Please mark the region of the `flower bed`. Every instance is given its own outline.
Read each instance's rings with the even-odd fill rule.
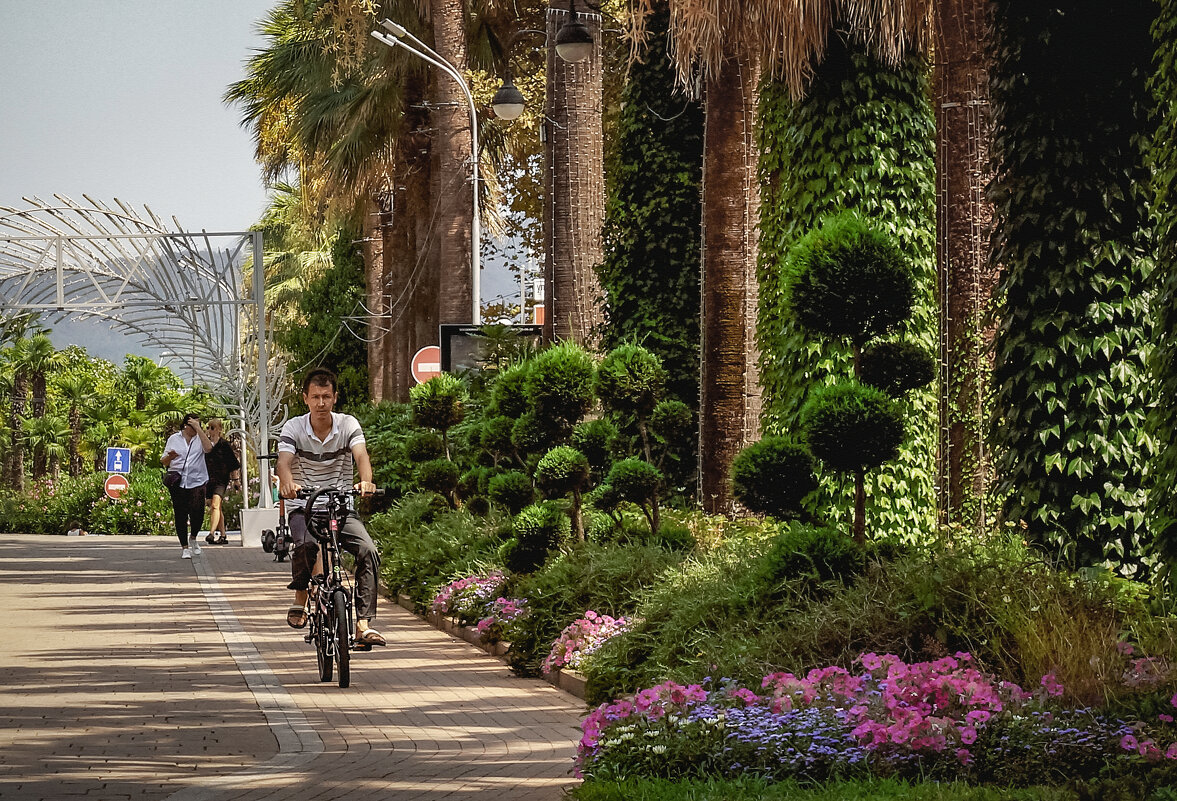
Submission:
[[[632,623],[624,617],[614,618],[609,615],[601,615],[592,610],[587,610],[582,618],[575,621],[564,629],[554,643],[542,666],[542,674],[547,675],[556,670],[567,668],[579,670],[584,659],[599,649],[609,639],[626,631]]]
[[[812,781],[872,776],[915,777],[1017,786],[1086,779],[1152,766],[1171,772],[1177,765],[1177,735],[1171,708],[1149,720],[1132,720],[1087,709],[1064,709],[1055,704],[1064,689],[1048,674],[1034,694],[981,672],[964,653],[930,662],[907,664],[895,656],[861,655],[857,674],[835,666],[812,671],[804,677],[779,672],[764,677],[760,693],[724,680],[691,685],[668,682],[640,691],[632,698],[601,705],[585,719],[577,759],[577,771],[586,778],[612,781],[634,776],[673,778],[758,776],[771,781],[789,778]],[[1167,703],[1177,708],[1177,693]]]

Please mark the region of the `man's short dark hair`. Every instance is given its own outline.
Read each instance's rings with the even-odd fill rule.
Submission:
[[[181,426],[181,430],[186,427],[189,421],[195,419],[199,419],[199,415],[195,413],[190,412],[185,414],[182,420]]]
[[[330,386],[333,393],[337,391],[336,376],[334,372],[329,369],[323,367],[319,367],[312,370],[305,376],[303,384],[303,394],[308,393],[311,386]]]

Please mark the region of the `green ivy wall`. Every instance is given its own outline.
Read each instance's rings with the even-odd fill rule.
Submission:
[[[828,345],[800,330],[789,316],[785,262],[790,246],[827,216],[855,209],[892,236],[913,261],[918,290],[915,311],[903,338],[936,352],[934,116],[929,101],[927,61],[915,57],[895,70],[882,65],[857,46],[833,42],[805,99],[794,103],[782,86],[766,84],[761,98],[761,149],[762,205],[759,273],[761,285],[758,333],[764,394],[763,433],[788,435],[799,428],[799,413],[812,387],[849,377],[852,371],[849,346]],[[908,402],[908,440],[897,459],[868,474],[867,532],[915,538],[927,533],[935,521],[934,458],[937,438],[935,392],[927,389],[913,394]],[[853,493],[849,486],[836,486],[827,473],[821,503],[834,505],[831,519],[848,526],[853,512]]]
[[[1023,521],[1031,538],[1076,566],[1108,564],[1138,576],[1150,545],[1146,530],[1144,472],[1155,446],[1145,429],[1148,304],[1147,279],[1151,270],[1148,207],[1149,175],[1144,161],[1150,104],[1146,89],[1153,49],[1148,29],[1158,6],[1149,0],[1128,0],[1115,6],[1089,1],[1068,4],[1065,14],[1056,5],[999,0],[991,3],[995,57],[991,72],[996,177],[991,191],[997,220],[991,257],[1004,273],[997,300],[1003,315],[996,342],[994,446],[995,462],[1006,520]]]

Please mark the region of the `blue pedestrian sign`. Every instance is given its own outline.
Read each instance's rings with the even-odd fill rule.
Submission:
[[[110,447],[106,449],[106,469],[108,473],[116,473],[127,474],[131,472],[130,466],[131,462],[131,453],[130,448],[124,448]]]

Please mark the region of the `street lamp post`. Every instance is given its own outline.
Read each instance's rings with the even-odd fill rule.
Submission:
[[[381,24],[392,36],[379,31],[372,31],[371,36],[387,46],[401,48],[440,69],[456,81],[462,90],[468,102],[472,140],[472,154],[471,158],[473,199],[473,212],[471,230],[471,251],[472,321],[474,325],[481,325],[480,288],[480,272],[481,268],[480,249],[481,232],[479,209],[479,169],[480,165],[477,112],[469,86],[458,69],[398,23],[385,19]],[[409,44],[406,39],[414,44]]]

